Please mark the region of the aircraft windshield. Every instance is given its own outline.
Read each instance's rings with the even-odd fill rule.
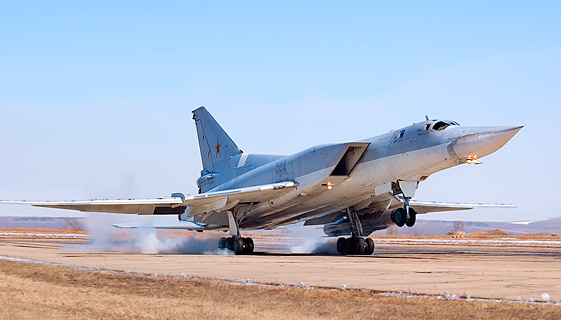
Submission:
[[[433,125],[432,129],[437,131],[441,131],[445,129],[450,126],[459,126],[459,124],[457,122],[453,121],[438,121]]]

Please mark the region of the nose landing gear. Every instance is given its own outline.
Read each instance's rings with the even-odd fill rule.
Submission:
[[[409,207],[408,213],[405,208],[399,208],[392,212],[391,219],[398,227],[402,227],[406,225],[409,227],[413,227],[416,221],[416,217],[417,213],[414,209],[410,208]]]
[[[413,197],[418,186],[418,182],[412,182],[399,180],[397,182],[398,190],[403,196],[404,207],[396,210],[395,214],[392,214],[392,219],[397,226],[400,227],[406,225],[409,227],[413,227],[416,221],[416,217],[417,213],[414,209],[410,208],[410,200]]]

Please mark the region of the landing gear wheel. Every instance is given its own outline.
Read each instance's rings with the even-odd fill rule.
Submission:
[[[234,252],[237,254],[244,254],[244,243],[243,238],[239,237],[236,240],[235,238],[235,242],[237,242],[238,250]]]
[[[342,255],[344,255],[346,252],[346,245],[347,239],[346,239],[342,237],[337,240],[337,252]]]
[[[241,237],[237,237],[235,238],[230,238],[231,240],[231,250],[236,254],[242,254],[244,250],[244,243]]]
[[[406,213],[405,209],[401,208],[397,208],[392,214],[391,218],[394,223],[399,227],[403,227],[405,225],[406,221]]]
[[[220,238],[218,245],[219,249],[226,249],[231,251],[237,255],[248,254],[252,254],[254,251],[254,243],[251,237],[246,238],[233,236],[228,238]]]
[[[349,239],[345,239],[345,254],[352,255],[360,255],[364,254],[365,250],[365,242],[364,238],[347,238]]]
[[[350,255],[354,254],[355,240],[357,239],[353,238],[346,238],[344,242],[345,246],[345,255]]]
[[[372,255],[374,251],[374,241],[370,238],[365,238],[366,248],[364,252],[365,255]]]
[[[254,244],[252,239],[248,237],[249,238],[243,238],[242,237],[244,246],[243,253],[244,254],[252,254],[254,250]]]
[[[229,250],[233,250],[233,242],[234,242],[232,237],[228,238],[226,238],[225,241],[225,248]]]
[[[355,240],[354,253],[354,254],[359,255],[364,255],[365,251],[365,239],[363,238],[359,238]]]
[[[361,238],[339,238],[337,242],[337,252],[342,255],[372,255],[374,251],[374,243],[372,239],[368,238],[364,238],[360,237]]]
[[[222,236],[219,240],[218,247],[220,249],[225,249],[226,247],[227,238],[223,237]]]
[[[405,222],[408,227],[413,227],[416,221],[416,217],[417,213],[416,211],[410,208],[409,213],[409,219],[405,220],[407,221]]]

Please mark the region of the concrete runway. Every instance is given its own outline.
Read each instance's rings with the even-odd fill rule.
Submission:
[[[147,273],[174,275],[186,275],[234,281],[251,281],[265,283],[287,283],[340,288],[343,284],[350,288],[363,288],[384,291],[399,291],[430,294],[441,294],[446,290],[449,294],[468,295],[475,297],[514,299],[539,299],[543,293],[548,293],[552,301],[561,299],[561,248],[498,247],[443,245],[377,244],[377,254],[368,257],[354,256],[329,256],[301,254],[259,252],[252,256],[152,254],[77,251],[68,249],[68,245],[82,240],[34,240],[0,239],[0,255],[44,261],[72,266],[89,267]],[[276,242],[272,240],[266,247]]]

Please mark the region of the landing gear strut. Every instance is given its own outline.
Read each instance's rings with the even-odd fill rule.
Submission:
[[[401,227],[404,223],[408,227],[413,227],[416,221],[416,217],[417,213],[414,209],[410,208],[409,202],[411,198],[405,197],[404,202],[404,207],[405,215],[404,219],[403,224],[397,226]]]
[[[351,231],[351,238],[339,238],[337,242],[337,250],[339,254],[344,255],[372,255],[374,251],[374,243],[372,239],[362,237],[363,232],[362,225],[359,219],[357,214],[352,207],[347,209],[347,215],[349,220]]]
[[[418,182],[413,182],[403,181],[399,180],[397,184],[403,196],[404,208],[400,210],[399,208],[395,214],[392,218],[398,227],[401,227],[405,225],[409,227],[413,227],[416,221],[416,217],[417,213],[414,209],[410,208],[410,199],[413,197],[418,186]]]
[[[227,213],[229,224],[229,232],[232,236],[227,238],[224,237],[220,238],[218,245],[219,249],[227,249],[233,252],[238,255],[245,254],[252,254],[254,251],[254,244],[253,240],[249,237],[241,237],[239,229],[239,220],[234,215],[232,211],[227,211]]]

